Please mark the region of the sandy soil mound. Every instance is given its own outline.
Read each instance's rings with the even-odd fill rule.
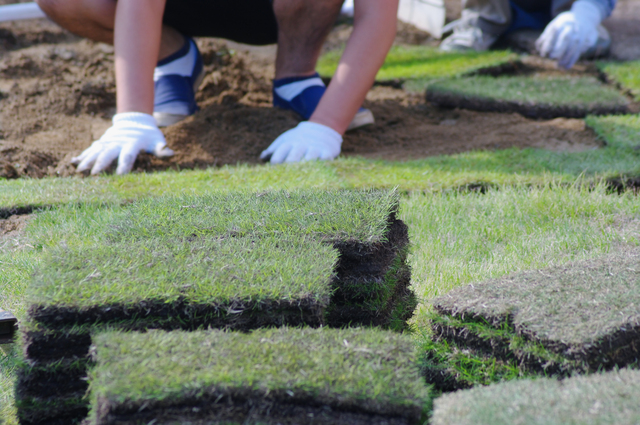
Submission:
[[[67,176],[76,172],[70,161],[110,126],[109,118],[115,113],[115,93],[112,47],[80,39],[66,32],[46,19],[0,24],[0,177],[15,178],[26,176],[38,178],[49,175]],[[274,47],[256,49],[214,40],[199,40],[206,68],[206,77],[197,96],[202,111],[186,121],[165,130],[169,146],[177,152],[173,158],[161,160],[149,155],[141,155],[135,166],[135,171],[204,167],[216,165],[259,162],[258,155],[282,132],[296,125],[298,118],[292,113],[270,108]],[[514,114],[501,114],[439,109],[425,103],[423,96],[410,95],[399,89],[379,86],[372,88],[365,103],[374,113],[377,124],[348,134],[345,138],[343,154],[376,158],[401,160],[480,149],[500,149],[510,147],[536,147],[562,151],[579,151],[600,146],[593,133],[579,120],[533,121]],[[401,26],[397,43],[431,44],[433,40],[406,26]],[[327,43],[336,46],[348,36],[348,28],[340,25]]]

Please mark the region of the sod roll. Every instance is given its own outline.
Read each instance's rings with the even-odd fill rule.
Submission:
[[[260,330],[247,334],[220,331],[127,333],[115,332],[101,334],[96,337],[96,365],[91,374],[92,424],[181,423],[194,421],[207,422],[258,423],[407,424],[421,423],[430,399],[429,390],[424,384],[415,360],[415,350],[410,339],[398,334],[372,329],[303,329],[281,328]]]

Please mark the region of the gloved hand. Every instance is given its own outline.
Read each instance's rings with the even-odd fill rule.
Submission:
[[[115,114],[112,120],[113,124],[100,139],[92,143],[92,145],[76,157],[72,158],[71,163],[78,164],[77,171],[81,172],[91,168],[91,174],[97,174],[108,168],[113,161],[118,158],[117,174],[125,174],[131,171],[137,156],[142,150],[160,157],[172,156],[174,152],[166,146],[166,142],[163,134],[158,128],[154,117],[148,114],[135,112]]]
[[[587,0],[577,0],[572,6],[571,10],[560,14],[549,23],[542,34],[536,42],[536,47],[541,56],[557,60],[560,67],[567,69],[571,68],[583,53],[596,44],[598,36],[598,26],[603,19],[602,12],[595,4]]]
[[[265,150],[261,153],[260,158],[263,160],[270,160],[271,163],[276,164],[284,162],[295,162],[320,159],[321,160],[328,160],[336,158],[340,153],[343,139],[339,133],[327,126],[312,122],[304,121],[294,128],[285,132],[281,135]]]

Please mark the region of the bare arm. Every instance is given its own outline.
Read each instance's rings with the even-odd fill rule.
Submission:
[[[316,110],[309,120],[330,127],[339,133],[343,134],[364,100],[375,79],[376,75],[384,60],[393,42],[396,32],[397,12],[399,0],[355,0],[354,23],[354,29],[332,80]]]
[[[140,112],[148,114],[153,114],[154,96],[153,72],[157,62],[160,47],[162,27],[162,21],[166,0],[117,0],[114,34],[115,61],[117,100],[117,112]]]

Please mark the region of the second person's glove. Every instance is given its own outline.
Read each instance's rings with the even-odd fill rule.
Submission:
[[[587,0],[578,0],[572,6],[571,10],[560,14],[550,22],[536,42],[536,47],[541,56],[557,60],[560,67],[567,69],[571,68],[583,53],[596,44],[598,37],[598,26],[603,18],[601,10],[594,4]]]

